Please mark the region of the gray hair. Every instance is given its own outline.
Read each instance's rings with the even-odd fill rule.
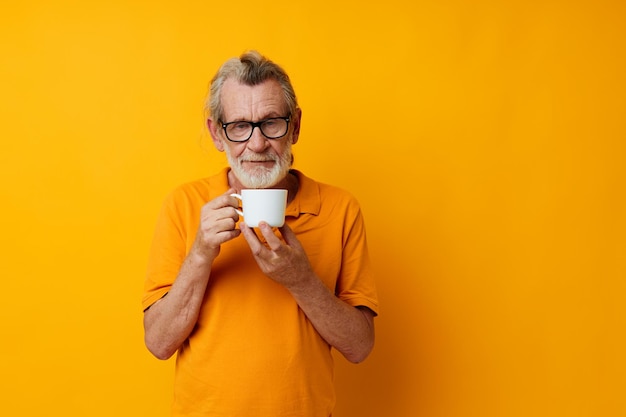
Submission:
[[[221,102],[221,92],[223,85],[227,79],[233,78],[242,84],[253,86],[260,84],[270,79],[277,80],[282,88],[286,104],[287,104],[290,114],[294,114],[298,106],[296,95],[289,78],[285,71],[279,66],[256,51],[249,51],[244,53],[238,58],[232,58],[226,61],[219,69],[211,81],[208,98],[206,98],[204,107],[205,121],[209,116],[215,121],[223,121],[223,110]]]

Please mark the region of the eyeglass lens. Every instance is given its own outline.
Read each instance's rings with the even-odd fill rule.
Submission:
[[[251,137],[255,126],[259,127],[263,135],[270,139],[279,138],[286,134],[288,127],[288,120],[285,118],[272,118],[256,123],[242,121],[225,124],[225,131],[228,138],[234,141],[243,141],[247,140]]]

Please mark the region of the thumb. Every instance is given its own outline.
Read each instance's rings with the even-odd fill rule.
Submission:
[[[285,241],[285,242],[288,246],[300,248],[301,247],[300,243],[295,234],[289,226],[285,223],[282,227],[279,228],[280,231]]]

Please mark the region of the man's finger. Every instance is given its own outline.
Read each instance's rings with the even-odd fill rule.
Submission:
[[[210,208],[215,209],[231,206],[232,207],[238,207],[238,200],[230,195],[236,191],[231,188],[225,193],[221,195],[206,203],[205,206]]]
[[[257,256],[261,255],[266,248],[259,239],[253,229],[248,226],[244,223],[240,223],[240,229],[250,248],[253,254],[253,255]]]
[[[299,248],[301,247],[300,243],[295,234],[289,226],[286,223],[281,227],[279,229],[287,245],[295,248]]]
[[[264,222],[259,222],[259,228],[271,250],[275,252],[280,250],[283,246],[283,242],[275,235],[272,227],[268,223]]]

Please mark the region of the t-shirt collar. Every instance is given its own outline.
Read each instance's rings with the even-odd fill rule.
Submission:
[[[309,214],[318,215],[320,211],[321,203],[320,191],[317,183],[297,170],[293,169],[289,171],[297,177],[299,184],[298,191],[295,198],[288,206],[286,210],[286,216],[299,217],[300,214]]]

